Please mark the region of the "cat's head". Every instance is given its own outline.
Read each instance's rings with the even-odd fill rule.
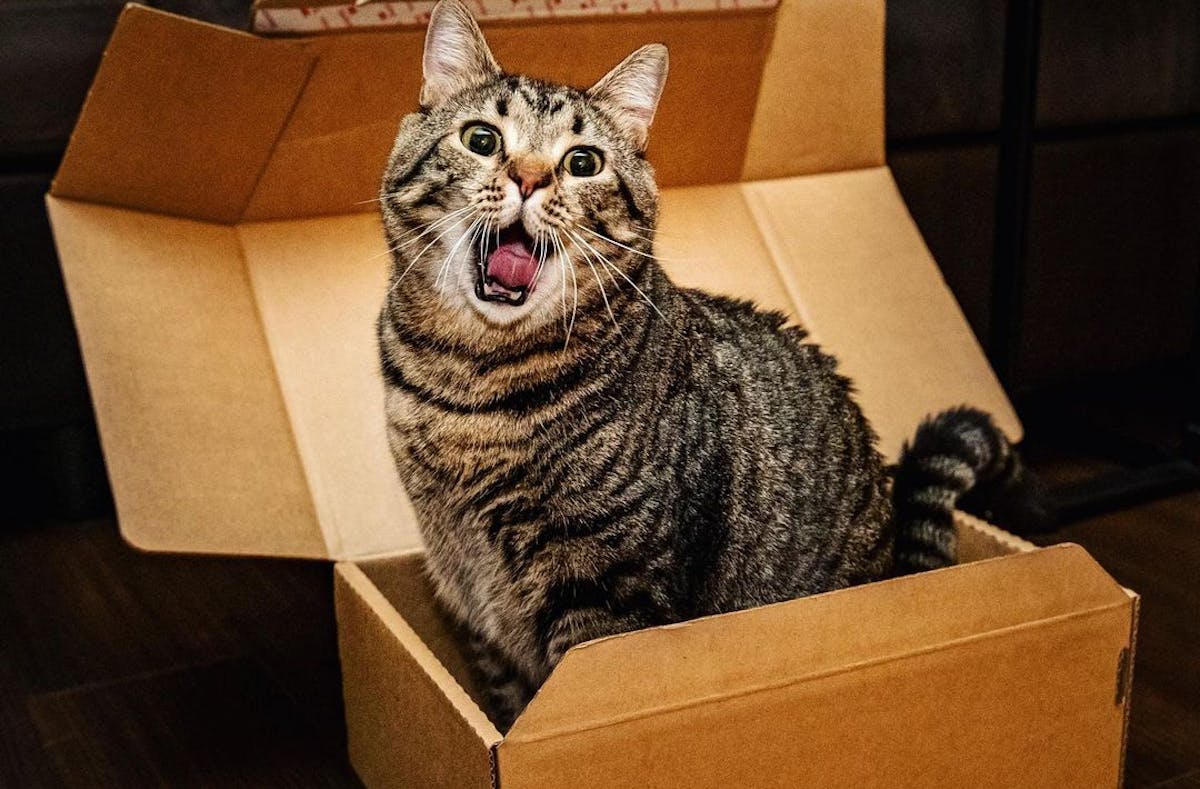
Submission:
[[[441,319],[475,337],[499,333],[525,334],[565,322],[573,315],[602,313],[620,288],[631,289],[627,275],[648,258],[659,205],[653,170],[642,155],[667,72],[667,49],[658,43],[639,48],[592,87],[581,90],[505,73],[499,67],[473,18],[459,0],[441,0],[432,13],[425,43],[420,111],[403,119],[382,186],[382,212],[395,266],[392,296],[430,316],[435,306]],[[546,41],[569,57],[568,42]]]

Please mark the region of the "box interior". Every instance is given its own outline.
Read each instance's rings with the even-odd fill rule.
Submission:
[[[379,592],[387,605],[395,610],[415,635],[477,705],[481,705],[481,696],[462,651],[462,635],[435,602],[431,585],[425,575],[423,555],[421,551],[408,551],[398,555],[357,561],[353,563]],[[1036,550],[1032,544],[964,513],[957,513],[955,522],[960,551],[960,564],[968,564]]]

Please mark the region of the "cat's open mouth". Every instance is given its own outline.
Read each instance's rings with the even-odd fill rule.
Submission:
[[[519,220],[489,238],[482,252],[482,259],[477,261],[477,277],[475,291],[477,298],[487,301],[494,301],[520,306],[535,288],[540,266],[534,251],[534,242]]]

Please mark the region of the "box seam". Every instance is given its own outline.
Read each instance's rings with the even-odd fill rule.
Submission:
[[[1128,653],[1128,666],[1124,668],[1126,675],[1124,681],[1126,685],[1123,715],[1120,756],[1118,770],[1118,786],[1124,786],[1130,720],[1133,701],[1133,682],[1136,664],[1138,625],[1140,606],[1140,597],[1135,594],[1130,597],[1131,613]],[[1118,677],[1118,683],[1123,678]]]
[[[258,328],[267,354],[283,411],[287,419],[287,427],[291,448],[298,460],[305,479],[308,499],[325,547],[326,559],[335,558],[330,546],[330,536],[326,527],[322,507],[315,496],[312,476],[299,443],[292,414],[279,372],[275,353],[264,323],[260,299],[249,270],[248,258],[240,224],[235,223],[231,227],[237,240],[237,247],[241,268],[241,275],[251,296]]]
[[[290,107],[284,117],[254,179],[253,184],[245,201],[238,212],[238,218],[235,224],[239,225],[246,221],[246,214],[254,203],[264,176],[274,157],[277,149],[284,135],[290,127],[294,116],[308,87],[318,62],[318,56],[301,46],[297,46],[283,41],[277,43],[288,46],[294,46],[309,58],[308,68]],[[252,36],[258,40],[271,40],[256,36]]]
[[[878,658],[858,661],[822,671],[813,672],[787,680],[744,689],[738,692],[698,697],[681,703],[664,705],[648,710],[622,715],[590,725],[564,728],[510,740],[514,745],[533,743],[613,727],[634,721],[663,715],[703,705],[718,703],[774,691],[809,682],[897,662],[915,657],[949,651],[968,645],[988,641],[1017,632],[1036,629],[1069,621],[1085,619],[1102,615],[1132,605],[1131,601],[1123,600],[1079,611],[1074,611],[1033,621],[1027,621],[917,649],[912,649]]]

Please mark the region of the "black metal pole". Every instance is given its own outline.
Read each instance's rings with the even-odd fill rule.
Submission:
[[[1041,2],[1037,0],[1008,0],[1004,46],[1003,90],[999,144],[990,319],[989,323],[988,350],[993,367],[1004,383],[1012,385],[1020,340],[1022,295],[1027,251],[1028,227],[1036,105]]]

